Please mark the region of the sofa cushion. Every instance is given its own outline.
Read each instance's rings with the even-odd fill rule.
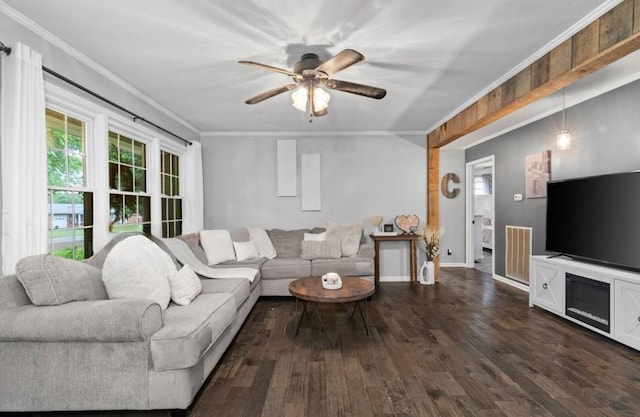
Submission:
[[[311,261],[299,258],[283,258],[277,257],[264,263],[261,268],[261,273],[262,279],[269,280],[267,279],[296,278],[307,277],[311,275]]]
[[[301,245],[302,251],[301,258],[309,260],[321,258],[341,258],[341,244],[339,240],[332,240],[318,241],[304,240]]]
[[[183,235],[177,237],[184,241],[198,259],[204,264],[208,264],[208,260],[206,254],[204,250],[200,244],[200,238],[199,233],[192,233]]]
[[[188,306],[184,307],[173,305],[165,311],[163,327],[151,337],[150,347],[153,366],[155,370],[183,369],[195,365],[214,342],[233,320],[236,314],[236,303],[233,294],[227,293],[218,293],[216,294],[201,294]]]
[[[304,241],[322,241],[326,240],[326,232],[322,232],[318,233],[304,233]]]
[[[336,239],[341,241],[342,256],[355,256],[357,255],[362,235],[362,224],[341,224],[329,222],[327,229],[327,239]]]
[[[374,274],[374,264],[372,259],[361,257],[343,257],[339,259],[314,259],[311,263],[311,276],[320,276],[330,272],[335,272],[344,276],[366,276]]]
[[[199,278],[189,265],[184,265],[181,269],[174,273],[168,276],[171,293],[171,300],[176,304],[184,306],[189,305],[193,299],[201,293],[202,289],[202,285]]]
[[[73,301],[98,300],[107,298],[107,293],[101,277],[103,273],[100,269],[82,262],[58,257],[48,254],[25,257],[17,262],[16,269],[16,276],[24,288],[32,303],[36,305],[58,305]]]
[[[233,242],[246,242],[250,240],[251,240],[251,238],[248,230],[245,226],[240,228],[234,228],[230,230],[231,237]]]
[[[254,241],[258,250],[259,256],[269,259],[274,259],[277,255],[276,250],[269,236],[265,230],[260,228],[247,228],[248,231],[252,240]]]
[[[258,251],[256,246],[253,240],[247,241],[233,241],[234,250],[236,255],[236,261],[243,261],[248,260],[255,259],[259,258]]]
[[[290,230],[290,231],[278,229],[271,229],[268,233],[271,240],[276,250],[277,257],[282,258],[299,258],[301,254],[301,244],[304,237],[304,233],[310,233],[309,229]]]
[[[247,279],[241,278],[234,279],[229,278],[225,279],[201,279],[202,287],[202,294],[215,293],[232,293],[235,299],[237,308],[239,308],[249,296],[253,283],[250,283]],[[259,281],[258,279],[253,281]]]
[[[113,247],[105,259],[102,272],[102,279],[106,288],[108,296],[113,299],[122,298],[144,298],[153,300],[159,304],[162,309],[166,309],[170,301],[171,295],[168,275],[175,273],[177,269],[170,256],[158,246],[143,235],[134,235],[121,241]]]
[[[209,266],[217,265],[222,262],[236,259],[231,236],[228,230],[204,230],[200,232],[200,242],[207,256]]]
[[[7,275],[5,276],[0,276],[0,310],[9,309],[32,304],[24,288],[15,275]]]

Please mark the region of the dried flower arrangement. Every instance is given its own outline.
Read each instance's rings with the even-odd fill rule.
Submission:
[[[427,226],[422,228],[422,229],[420,234],[424,248],[427,260],[432,262],[439,254],[439,237],[438,233]]]

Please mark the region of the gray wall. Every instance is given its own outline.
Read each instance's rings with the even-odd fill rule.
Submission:
[[[321,160],[322,211],[301,211],[300,184],[298,179],[298,195],[294,197],[276,197],[276,142],[283,137],[207,137],[202,139],[203,149],[205,228],[229,228],[246,226],[287,229],[318,226],[325,226],[330,221],[345,223],[362,223],[367,233],[372,228],[368,219],[374,215],[384,216],[384,223],[392,223],[397,214],[416,214],[422,220],[426,220],[426,164],[425,137],[383,136],[347,136],[297,137],[298,177],[300,173],[300,154],[319,153]],[[385,243],[381,256],[381,276],[391,279],[408,276],[408,250],[402,243]]]
[[[441,189],[439,192],[440,214],[440,244],[441,248],[440,253],[440,258],[441,266],[460,266],[464,264],[465,260],[465,207],[466,179],[465,152],[461,150],[450,150],[442,149],[440,152],[440,180],[446,173],[456,173],[461,181],[458,185],[449,184],[450,189],[456,187],[460,190],[458,195],[454,198],[448,198],[443,195]],[[447,255],[447,249],[451,249],[451,255]]]
[[[465,158],[467,162],[495,154],[495,169],[496,177],[494,182],[495,200],[495,273],[504,277],[505,225],[529,226],[533,228],[533,254],[544,254],[545,241],[546,199],[525,199],[521,202],[513,202],[514,193],[525,193],[524,160],[527,155],[545,150],[551,150],[551,179],[555,180],[640,169],[640,94],[640,80],[565,110],[566,123],[572,137],[571,150],[557,151],[556,137],[561,127],[561,115],[557,114],[466,150]]]

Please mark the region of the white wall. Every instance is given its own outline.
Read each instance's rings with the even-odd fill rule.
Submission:
[[[384,223],[392,223],[397,214],[415,214],[426,221],[426,141],[424,137],[401,137],[392,135],[358,136],[333,136],[297,137],[298,175],[300,175],[300,154],[320,153],[321,163],[321,175],[322,211],[301,211],[300,182],[298,178],[298,195],[294,197],[277,197],[276,182],[276,144],[279,136],[208,137],[202,138],[203,151],[205,228],[229,228],[247,226],[288,229],[319,226],[323,227],[330,221],[345,223],[361,223],[368,233],[372,227],[368,219],[374,215],[384,216]],[[389,280],[409,279],[408,251],[404,243],[385,243],[381,251],[381,278]]]

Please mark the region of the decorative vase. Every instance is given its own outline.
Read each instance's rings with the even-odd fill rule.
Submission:
[[[424,261],[424,262],[420,270],[419,276],[419,280],[420,284],[425,285],[433,285],[435,282],[435,265],[433,261]]]

